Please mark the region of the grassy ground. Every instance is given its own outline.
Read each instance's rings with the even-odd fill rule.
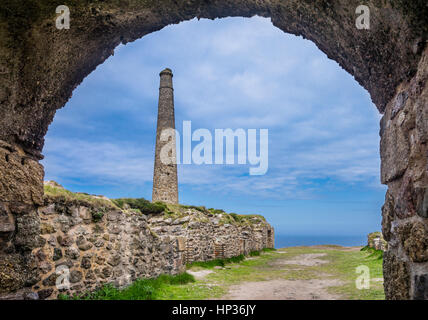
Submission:
[[[180,288],[183,290],[182,286],[186,284],[196,282],[193,276],[187,273],[183,273],[181,274],[172,276],[170,275],[162,275],[153,279],[139,279],[126,288],[120,290],[109,284],[106,285],[101,289],[94,292],[71,296],[63,295],[59,296],[59,299],[64,300],[151,300],[160,299],[163,294],[169,290],[169,288]]]
[[[210,262],[196,263],[187,266],[188,270],[192,272],[204,271],[207,275],[198,281],[186,273],[178,276],[162,276],[156,279],[146,279],[137,281],[129,287],[123,290],[117,290],[110,286],[90,295],[73,298],[88,299],[134,299],[187,300],[221,298],[226,295],[230,286],[245,282],[249,282],[281,279],[290,280],[335,279],[341,281],[341,286],[326,288],[329,292],[338,295],[343,299],[367,299],[371,300],[384,299],[382,276],[382,255],[372,250],[360,250],[356,248],[350,249],[337,246],[323,246],[321,247],[293,247],[282,249],[276,251],[268,250],[263,251],[259,254],[253,253],[248,257],[244,259],[240,256],[233,259],[221,260],[215,260]],[[324,256],[316,258],[327,262],[322,264],[311,266],[284,264],[284,261],[293,259],[303,254],[324,254]],[[356,267],[366,265],[370,271],[370,289],[357,290],[355,282],[359,274],[356,273]]]
[[[347,299],[370,300],[384,300],[385,298],[383,287],[382,255],[375,251],[370,250],[366,251],[356,251],[352,252],[332,251],[328,253],[327,258],[334,262],[320,266],[320,271],[329,273],[337,276],[346,282],[343,286],[330,288],[332,292],[338,293]],[[356,267],[363,265],[368,267],[370,271],[370,289],[366,290],[360,290],[356,288],[355,281],[360,274],[356,274]]]
[[[334,246],[323,247],[295,247],[279,250],[275,252],[264,252],[259,256],[254,256],[238,263],[226,264],[225,269],[214,269],[214,265],[192,265],[189,270],[196,271],[207,269],[213,272],[201,280],[181,286],[168,286],[158,298],[163,299],[197,299],[220,298],[227,293],[229,286],[245,282],[250,282],[279,279],[294,280],[325,279],[340,279],[344,285],[328,288],[329,292],[340,295],[343,299],[364,299],[373,300],[384,299],[382,276],[382,257],[371,251],[349,250]],[[278,266],[277,261],[287,259],[292,259],[300,254],[321,253],[327,254],[319,259],[328,261],[327,263],[315,266],[285,265]],[[361,265],[369,267],[371,280],[369,289],[358,290],[355,281],[360,274],[356,274],[356,268]]]

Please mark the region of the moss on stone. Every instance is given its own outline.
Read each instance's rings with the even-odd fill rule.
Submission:
[[[209,222],[210,217],[218,216],[220,225],[228,224],[244,226],[245,225],[251,226],[252,225],[267,222],[263,216],[254,214],[247,215],[232,213],[227,213],[221,209],[208,209],[204,206],[200,206],[173,204],[168,204],[160,202],[153,203],[143,198],[129,198],[109,199],[104,197],[69,191],[54,181],[44,182],[45,199],[57,202],[61,200],[68,202],[77,202],[80,204],[87,205],[93,209],[92,216],[95,222],[101,220],[107,209],[119,209],[128,214],[163,214],[165,219],[170,218],[174,220],[183,218],[189,215],[189,210],[191,211],[192,221],[203,222]],[[184,223],[182,227],[187,227],[188,223]]]
[[[167,208],[166,204],[159,202],[152,203],[144,198],[120,198],[118,199],[114,199],[112,200],[115,204],[118,207],[125,210],[128,209],[138,209],[141,213],[146,214],[160,214],[164,212]]]
[[[105,213],[103,210],[99,210],[97,211],[93,211],[92,213],[92,217],[94,221],[95,222],[99,222],[103,217]]]
[[[148,226],[147,227],[152,237],[158,239],[159,237],[159,235]]]
[[[75,193],[65,189],[61,186],[53,182],[49,182],[49,184],[45,183],[44,187],[44,191],[45,199],[49,200],[50,199],[56,202],[61,199],[67,202],[77,202],[82,204],[86,204],[91,207],[100,208],[119,209],[113,202],[108,199],[104,197],[97,196],[84,193]]]

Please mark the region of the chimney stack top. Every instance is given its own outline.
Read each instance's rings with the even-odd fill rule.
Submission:
[[[169,68],[165,68],[164,70],[160,72],[160,76],[165,75],[163,74],[173,76],[172,70]]]

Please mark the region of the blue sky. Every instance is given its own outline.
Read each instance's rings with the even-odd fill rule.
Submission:
[[[174,72],[176,127],[180,131],[184,120],[192,120],[192,129],[239,128],[269,129],[269,170],[265,176],[248,176],[249,165],[178,165],[180,203],[220,208],[229,212],[262,214],[274,225],[277,234],[306,235],[363,235],[380,229],[381,209],[386,188],[379,183],[379,145],[378,126],[380,117],[367,92],[335,62],[329,59],[313,43],[283,32],[272,25],[269,19],[256,17],[212,20],[194,20],[170,26],[130,44],[116,48],[115,54],[86,78],[63,109],[58,111],[47,135],[44,149],[46,180],[55,180],[71,190],[116,197],[151,197],[159,78],[158,73],[167,66]]]

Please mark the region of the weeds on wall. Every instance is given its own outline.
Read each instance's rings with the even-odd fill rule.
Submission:
[[[373,258],[379,259],[379,260],[383,259],[383,254],[385,253],[381,250],[379,250],[369,247],[370,246],[366,246],[362,248],[361,247],[360,251],[365,251],[370,254],[369,255],[368,257]]]
[[[119,208],[124,209],[133,209],[138,210],[142,213],[147,215],[150,214],[159,214],[167,210],[166,204],[159,202],[152,203],[144,198],[121,198],[117,199],[112,200]]]

